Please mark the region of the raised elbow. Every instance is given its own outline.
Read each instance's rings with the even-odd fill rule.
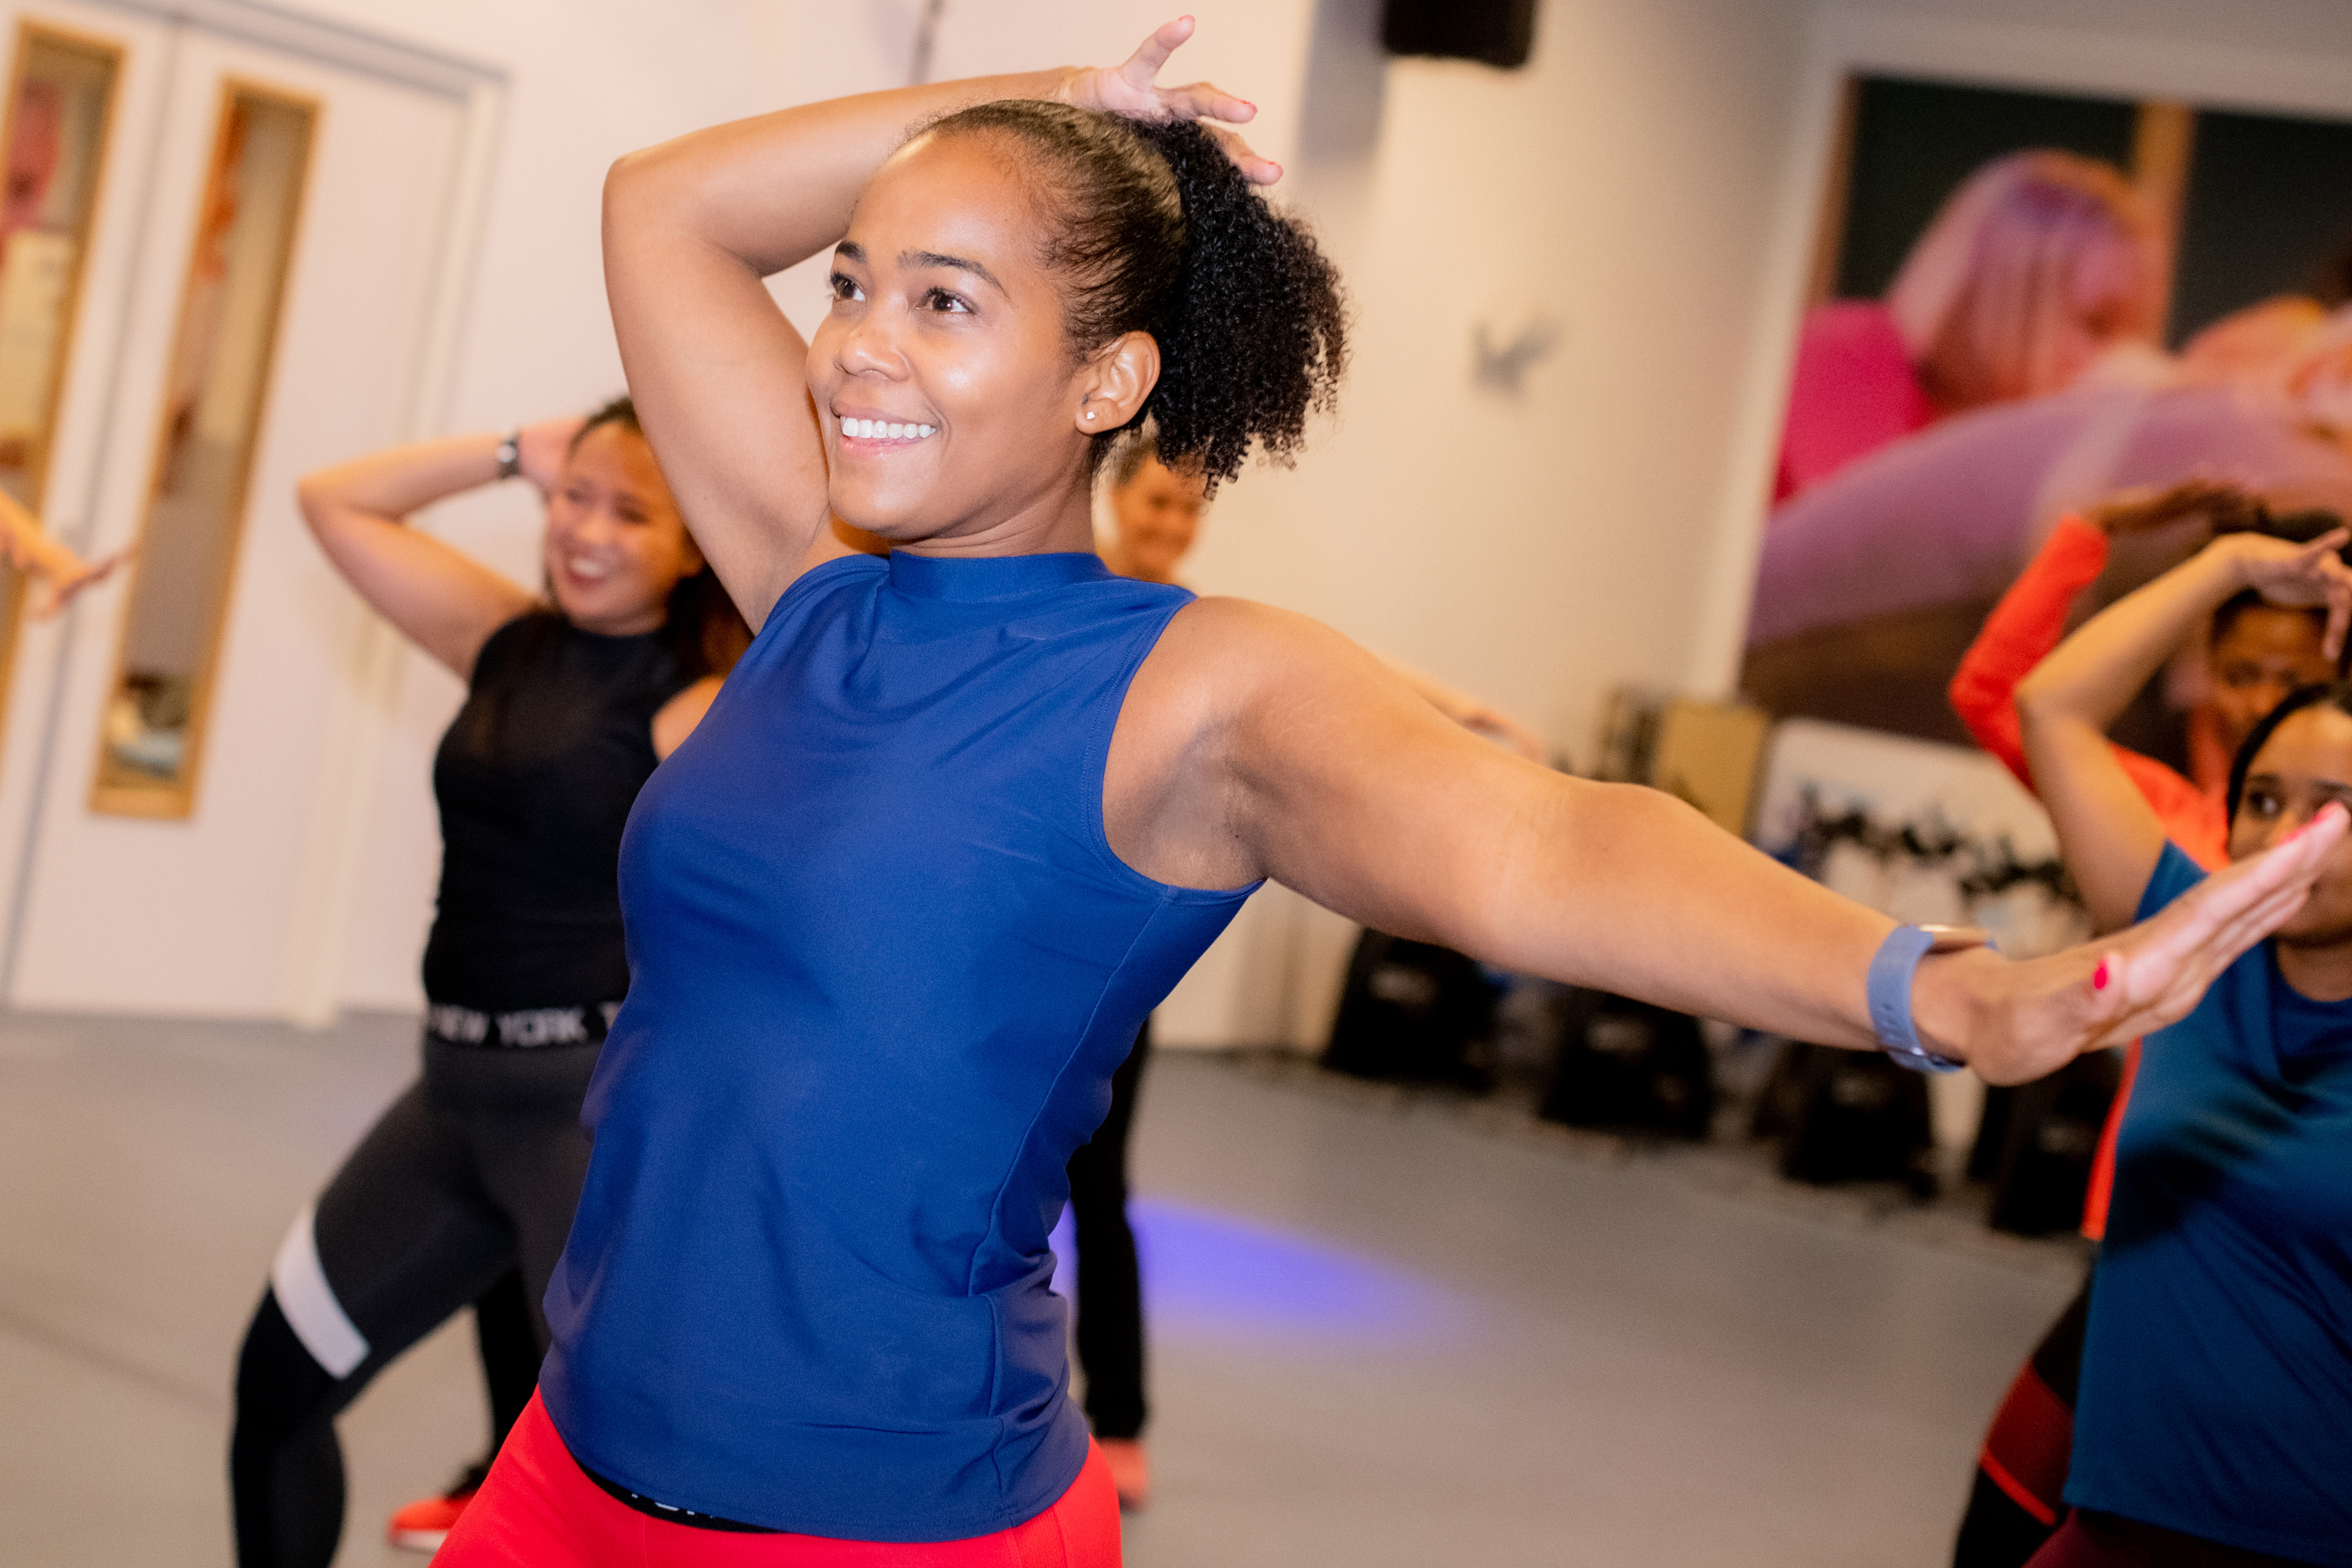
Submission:
[[[2020,681],[2015,688],[2013,700],[2021,722],[2028,724],[2048,720],[2055,714],[2057,708],[2057,695],[2053,683],[2042,677],[2042,672],[2039,668]]]
[[[617,214],[626,213],[640,220],[665,193],[675,188],[676,180],[667,176],[674,164],[666,144],[631,152],[615,160],[607,170],[603,191],[603,212],[608,226]]]
[[[332,493],[323,470],[301,476],[295,488],[298,509],[313,535],[323,531],[332,510]]]

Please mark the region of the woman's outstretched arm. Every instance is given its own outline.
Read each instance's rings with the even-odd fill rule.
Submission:
[[[1866,1003],[1866,971],[1894,922],[1785,869],[1661,792],[1564,778],[1483,743],[1447,722],[1360,647],[1306,618],[1237,601],[1209,600],[1181,612],[1137,677],[1112,745],[1104,815],[1114,849],[1146,875],[1189,886],[1231,886],[1268,874],[1339,912],[1380,929],[1444,943],[1493,963],[1827,1044],[1867,1049],[1876,1043]],[[2021,963],[1979,951],[1927,958],[1917,970],[1914,1012],[1923,1038],[1996,1082],[2027,1081],[2095,1046],[2122,1042],[2186,1014],[2212,976],[2298,908],[2345,819],[2336,813],[2294,845],[2210,880],[2158,920],[2094,946]]]
[[[605,183],[603,237],[608,296],[633,396],[683,512],[694,518],[697,540],[745,616],[755,628],[815,550],[826,554],[826,475],[819,430],[803,380],[807,345],[769,296],[762,280],[839,242],[867,180],[913,128],[972,104],[1010,98],[1052,99],[1154,120],[1172,116],[1246,122],[1255,109],[1205,84],[1160,89],[1150,79],[1192,28],[1189,19],[1163,26],[1122,67],[976,79],[831,100],[716,127],[623,158]],[[1271,181],[1276,169],[1229,142],[1246,174]]]
[[[2341,530],[2304,546],[2253,532],[2224,535],[2181,565],[2119,601],[2082,626],[2018,685],[2017,705],[2034,785],[2053,816],[2065,861],[2095,921],[2105,930],[2130,922],[2162,850],[2166,833],[2160,818],[2116,754],[2105,734],[2136,694],[2213,610],[2236,594],[2253,587],[2282,603],[2330,605],[2326,647],[2331,655],[2342,641],[2346,614],[2352,609],[2352,574],[2335,555],[2348,536]]]
[[[298,500],[306,521],[331,562],[365,601],[414,643],[463,679],[469,679],[479,649],[496,629],[537,602],[528,590],[447,543],[405,526],[407,515],[433,502],[499,479],[500,436],[485,434],[415,444],[377,452],[306,475],[298,484]],[[558,479],[563,458],[583,421],[575,416],[546,421],[518,432],[521,472],[545,497]]]

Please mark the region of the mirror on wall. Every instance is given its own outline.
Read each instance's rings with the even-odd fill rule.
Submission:
[[[40,510],[60,389],[63,384],[121,61],[121,50],[113,45],[26,24],[17,30],[0,143],[5,152],[5,188],[0,188],[0,490],[37,513]],[[19,574],[0,556],[0,691],[5,693],[23,596]]]
[[[190,814],[257,437],[317,116],[316,104],[248,84],[226,83],[169,362],[151,498],[140,534],[120,659],[105,712],[93,809],[121,815],[180,817]]]

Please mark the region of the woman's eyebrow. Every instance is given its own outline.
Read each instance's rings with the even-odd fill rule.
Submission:
[[[899,258],[900,266],[908,268],[938,268],[969,272],[985,281],[1001,294],[1006,292],[1002,284],[987,268],[974,260],[944,253],[924,250],[901,251]]]

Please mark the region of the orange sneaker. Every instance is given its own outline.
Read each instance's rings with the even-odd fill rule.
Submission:
[[[1097,1445],[1107,1463],[1122,1511],[1141,1511],[1148,1504],[1150,1489],[1150,1465],[1144,1446],[1139,1439],[1097,1439]]]
[[[488,1465],[478,1464],[470,1468],[448,1491],[440,1496],[421,1500],[401,1508],[392,1515],[387,1527],[387,1540],[395,1548],[428,1553],[436,1552],[486,1478]]]

